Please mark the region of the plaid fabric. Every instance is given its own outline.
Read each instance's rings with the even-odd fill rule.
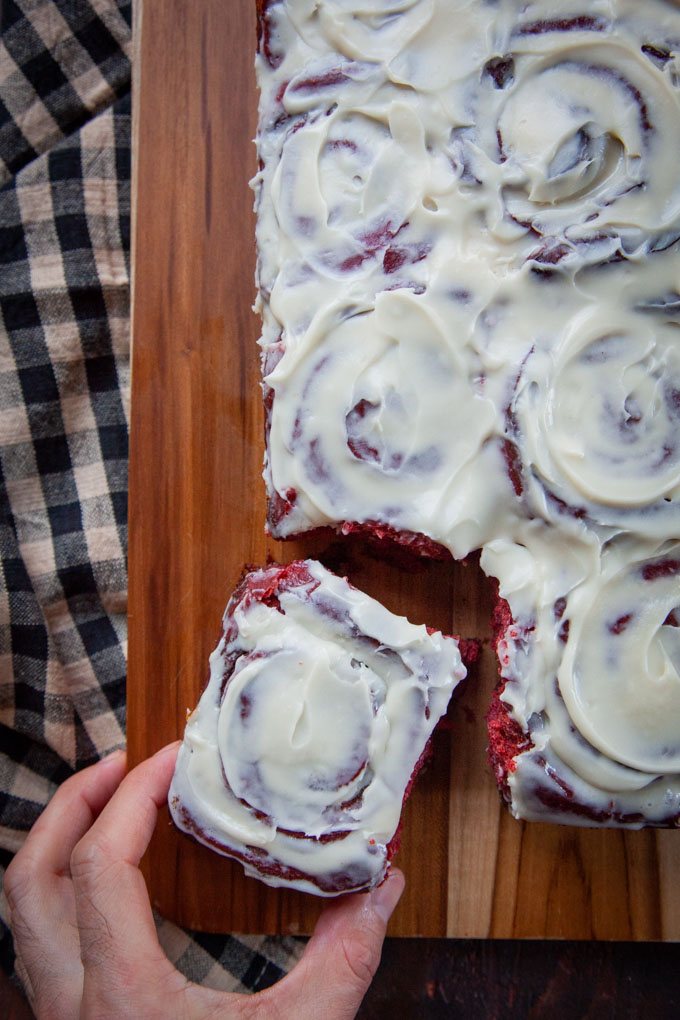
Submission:
[[[127,472],[129,380],[130,101],[131,4],[118,0],[1,0],[0,93],[0,714],[0,865],[4,868],[56,788],[69,775],[125,743]],[[191,979],[227,990],[254,991],[271,985],[300,958],[303,942],[292,939],[218,937],[185,932],[159,918],[159,936],[171,960]],[[4,896],[0,898],[0,952],[2,965],[11,972],[14,959]]]

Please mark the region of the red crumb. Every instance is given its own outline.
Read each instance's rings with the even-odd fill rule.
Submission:
[[[481,653],[481,643],[478,639],[458,638],[459,650],[463,663],[468,669],[477,662]]]
[[[489,710],[486,716],[487,727],[489,735],[488,760],[494,771],[499,788],[506,800],[510,799],[508,777],[516,768],[516,756],[532,748],[533,744],[529,736],[511,716],[509,706],[500,699],[505,688],[506,680],[502,678],[494,692]],[[493,635],[493,641],[500,667],[508,666],[507,639],[516,639],[520,631],[515,623],[508,602],[497,594],[497,599],[492,616],[491,624]]]

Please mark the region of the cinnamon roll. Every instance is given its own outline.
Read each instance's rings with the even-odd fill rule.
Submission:
[[[396,616],[313,560],[253,570],[244,577],[225,611],[223,636],[210,661],[210,679],[197,707],[189,716],[168,798],[174,823],[201,843],[241,861],[247,873],[273,885],[286,886],[324,896],[373,887],[383,881],[393,850],[402,805],[436,723],[445,711],[453,689],[466,674],[456,641]]]
[[[502,791],[516,817],[573,824],[639,827],[645,825],[680,826],[680,546],[675,542],[642,551],[623,540],[613,542],[602,555],[600,575],[589,575],[549,605],[523,605],[519,589],[509,580],[506,600],[501,599],[496,616],[496,643],[501,679],[489,713],[490,758]]]
[[[678,53],[677,14],[669,3],[637,4],[623,1],[579,11],[575,4],[529,3],[516,13],[516,19],[499,17],[495,24],[495,44],[499,53],[486,62],[470,105],[470,123],[453,127],[449,149],[467,193],[484,213],[487,230],[501,241],[518,240],[525,256],[543,265],[598,263],[665,247],[680,237],[680,188],[673,167],[680,140],[680,98],[675,67]]]
[[[465,489],[465,474],[491,433],[497,413],[471,377],[471,369],[455,341],[432,310],[408,290],[380,293],[373,308],[333,307],[310,327],[304,345],[288,348],[265,380],[273,395],[268,451],[272,487],[276,492],[289,494],[286,516],[270,521],[271,532],[279,537],[326,523],[379,521],[398,532],[424,533],[441,542],[444,538],[440,521],[448,519],[449,508]]]
[[[671,538],[680,533],[680,324],[673,319],[604,307],[587,307],[568,322],[556,342],[545,348],[534,347],[524,362],[510,408],[509,433],[518,447],[524,471],[523,480],[538,512],[553,520],[570,516],[606,527]]]

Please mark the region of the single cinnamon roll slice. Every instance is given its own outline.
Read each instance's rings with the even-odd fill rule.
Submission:
[[[200,842],[243,863],[246,873],[274,886],[286,886],[324,896],[373,887],[385,879],[403,802],[435,725],[445,711],[453,689],[466,674],[456,641],[395,615],[313,560],[252,570],[239,584],[224,614],[224,634],[210,661],[210,679],[197,707],[189,717],[169,796],[170,811],[176,824]]]

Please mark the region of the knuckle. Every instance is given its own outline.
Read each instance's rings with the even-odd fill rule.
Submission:
[[[74,882],[87,882],[98,879],[108,868],[112,862],[112,855],[108,842],[100,836],[88,833],[78,842],[71,853],[70,864],[71,876]]]

